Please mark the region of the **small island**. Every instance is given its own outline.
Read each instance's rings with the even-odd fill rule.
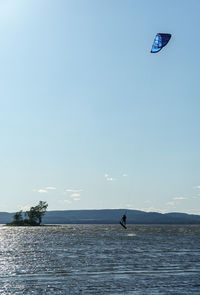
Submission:
[[[39,204],[35,206],[32,206],[29,211],[25,211],[24,213],[21,209],[20,211],[15,213],[13,217],[13,221],[9,223],[5,224],[8,226],[41,226],[42,220],[42,218],[45,214],[47,210],[48,205],[47,203],[43,201],[39,201]]]

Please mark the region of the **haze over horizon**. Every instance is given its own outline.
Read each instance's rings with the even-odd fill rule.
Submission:
[[[200,66],[200,41],[198,37],[200,24],[200,1],[175,0],[171,1],[147,0],[112,0],[108,1],[78,0],[28,0],[9,0],[0,2],[0,30],[1,36],[0,59],[1,66],[0,73],[1,85],[0,89],[1,115],[0,133],[1,137],[0,153],[1,157],[1,167],[0,171],[1,183],[0,193],[1,197],[0,211],[13,212],[37,204],[40,199],[48,202],[48,210],[69,210],[123,208],[147,211],[168,212],[179,212],[199,214],[200,210],[200,90],[199,86]],[[150,53],[155,34],[160,32],[169,33],[173,35],[167,46],[157,54]]]

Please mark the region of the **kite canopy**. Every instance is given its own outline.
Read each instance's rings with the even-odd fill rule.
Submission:
[[[171,34],[159,33],[158,33],[155,38],[153,44],[151,51],[151,53],[156,53],[160,51],[164,46],[166,46],[169,41],[171,37]]]

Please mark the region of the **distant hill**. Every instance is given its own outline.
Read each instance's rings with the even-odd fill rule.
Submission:
[[[169,213],[163,214],[155,212],[147,212],[136,210],[114,209],[107,209],[105,210],[76,210],[54,211],[48,211],[43,219],[43,224],[118,224],[124,212],[127,212],[127,223],[130,224],[200,224],[200,215],[196,215],[183,213]],[[0,212],[0,224],[4,224],[12,221],[14,213]]]
[[[4,224],[12,221],[14,213],[0,212],[0,224]]]

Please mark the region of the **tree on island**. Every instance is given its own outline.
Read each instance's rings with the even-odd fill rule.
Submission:
[[[17,211],[13,217],[13,221],[7,225],[20,226],[40,226],[42,222],[42,217],[45,215],[48,205],[46,202],[42,201],[41,200],[37,206],[32,206],[29,211],[25,211],[24,215],[22,210],[18,212]],[[23,219],[23,214],[26,218],[27,216],[28,218]]]
[[[20,210],[20,211],[15,213],[13,217],[13,223],[20,225],[24,224],[23,223],[22,210]]]
[[[27,216],[29,217],[28,221],[32,224],[35,225],[40,225],[42,221],[42,217],[45,215],[48,205],[46,202],[42,201],[40,201],[38,205],[34,207],[31,207],[30,210],[25,212],[25,216]]]

